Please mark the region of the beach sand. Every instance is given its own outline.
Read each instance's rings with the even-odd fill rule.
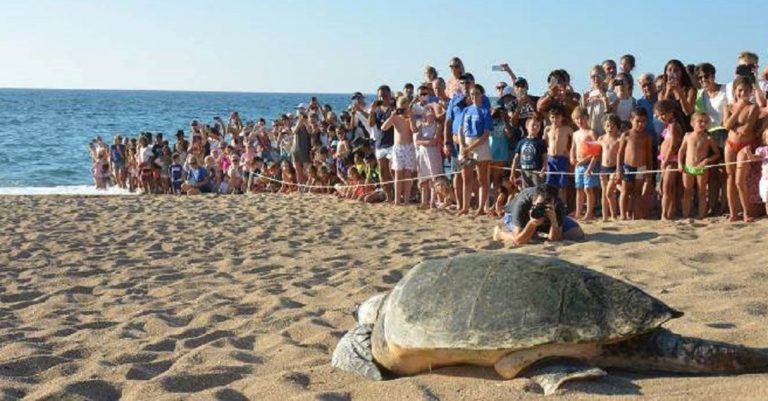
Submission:
[[[460,367],[439,369],[429,374],[376,383],[330,368],[330,357],[340,336],[354,325],[351,313],[355,305],[376,293],[390,289],[408,269],[423,259],[479,252],[519,252],[557,256],[632,283],[687,314],[666,326],[678,333],[755,346],[768,346],[768,220],[746,224],[727,224],[717,220],[665,224],[655,221],[585,225],[590,242],[571,244],[542,244],[513,249],[490,240],[494,220],[463,218],[340,201],[331,197],[259,195],[220,197],[0,197],[0,391],[0,399],[97,400],[540,400],[543,396],[523,391],[520,380],[501,381],[491,369]],[[768,374],[704,377],[613,371],[607,379],[569,384],[560,400],[637,399],[765,400],[768,396]]]

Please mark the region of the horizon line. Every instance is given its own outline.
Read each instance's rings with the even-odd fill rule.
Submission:
[[[258,91],[236,90],[208,90],[186,89],[145,89],[107,88],[61,88],[39,87],[0,87],[0,90],[37,90],[60,91],[98,91],[153,92],[177,92],[200,93],[227,93],[250,94],[292,94],[325,95],[351,95],[355,91],[347,92],[297,92],[275,91]]]

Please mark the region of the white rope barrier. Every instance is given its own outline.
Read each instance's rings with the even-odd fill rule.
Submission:
[[[445,173],[419,177],[412,177],[376,183],[360,184],[350,185],[338,184],[331,186],[301,184],[299,183],[293,183],[275,179],[265,175],[256,173],[250,173],[248,187],[251,188],[252,178],[255,176],[266,180],[272,182],[294,186],[298,188],[315,189],[346,189],[350,188],[355,189],[363,187],[395,184],[399,182],[434,179],[440,177],[447,177],[455,174],[459,174],[461,170],[450,173]],[[756,160],[746,160],[713,164],[702,167],[704,169],[709,169],[731,165],[751,163],[762,161],[762,159]],[[668,169],[666,170],[661,169],[657,170],[650,170],[631,172],[622,172],[623,175],[633,175],[656,174],[671,170],[677,171],[677,169]],[[528,171],[534,174],[541,175],[559,175],[574,176],[577,174],[573,172]],[[590,174],[593,176],[610,176],[616,173],[604,173],[598,172]],[[511,171],[513,168],[496,166],[491,165],[490,168]],[[518,172],[523,170],[516,169]]]

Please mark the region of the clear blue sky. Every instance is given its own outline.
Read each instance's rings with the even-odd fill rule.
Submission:
[[[738,52],[745,49],[759,53],[762,65],[768,64],[768,0],[726,1],[547,1],[391,1],[376,2],[355,0],[321,1],[277,0],[236,1],[166,0],[0,0],[0,87],[205,90],[264,92],[373,92],[381,82],[399,89],[405,81],[420,82],[425,64],[435,65],[442,76],[448,74],[448,60],[459,55],[480,83],[490,86],[505,75],[491,71],[491,65],[507,61],[518,74],[528,78],[534,93],[541,91],[548,71],[563,67],[571,73],[576,89],[584,89],[591,64],[632,52],[638,59],[637,72],[659,72],[668,58],[679,58],[685,63],[712,62],[718,69],[719,82],[730,81]]]

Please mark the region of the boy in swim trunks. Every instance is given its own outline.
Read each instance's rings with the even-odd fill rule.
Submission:
[[[605,133],[598,140],[602,148],[601,167],[601,174],[600,178],[602,193],[602,217],[604,222],[610,218],[615,220],[618,216],[618,207],[616,197],[616,189],[619,181],[619,177],[617,171],[618,153],[620,140],[619,133],[619,127],[622,121],[614,114],[609,113],[604,116],[603,126]]]
[[[650,174],[644,174],[648,166],[652,166],[652,139],[645,130],[646,124],[649,116],[647,110],[641,106],[637,106],[630,112],[630,119],[631,129],[622,135],[619,146],[619,151],[617,160],[621,168],[619,175],[622,179],[622,188],[620,198],[620,206],[621,218],[625,220],[645,218],[646,211],[642,200],[642,193],[645,186],[650,184]]]
[[[565,116],[565,109],[559,105],[553,105],[549,111],[549,118],[551,125],[545,129],[544,138],[547,143],[548,151],[547,168],[548,172],[545,183],[552,185],[561,189],[561,195],[563,191],[568,185],[568,180],[567,175],[561,173],[568,173],[570,168],[570,159],[569,161],[571,139],[573,132],[570,126],[563,123]]]
[[[575,176],[576,198],[575,217],[578,219],[582,218],[582,207],[586,198],[586,213],[583,218],[586,220],[593,220],[596,200],[595,195],[595,189],[600,187],[600,183],[598,174],[598,162],[600,147],[595,142],[595,137],[594,133],[589,126],[589,115],[588,110],[584,107],[578,107],[573,110],[572,117],[573,121],[578,124],[579,128],[573,135],[573,145],[571,148],[571,162],[575,167]],[[595,154],[594,147],[596,147],[597,154]]]
[[[411,128],[408,101],[407,97],[401,97],[397,99],[397,108],[383,124],[381,129],[385,131],[394,126],[394,136],[393,155],[391,167],[395,174],[394,205],[408,205],[410,198],[412,183],[411,178],[414,175],[416,167],[416,157],[415,148],[413,144],[413,133]]]
[[[707,184],[709,172],[705,167],[719,159],[720,155],[719,148],[707,133],[710,121],[708,114],[701,112],[697,112],[692,116],[691,121],[693,132],[687,134],[684,138],[678,153],[679,166],[678,171],[683,174],[683,189],[682,211],[684,218],[690,218],[694,185],[696,186],[698,199],[698,211],[697,218],[701,219],[705,217],[707,206]]]

